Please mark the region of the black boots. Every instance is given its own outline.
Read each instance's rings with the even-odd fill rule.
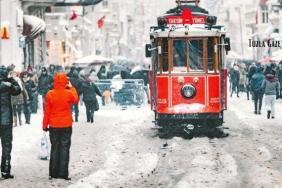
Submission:
[[[90,119],[91,124],[92,123],[94,123],[94,118],[92,116]]]
[[[7,179],[13,179],[14,177],[10,172],[11,167],[10,162],[10,160],[6,160],[2,158],[1,169],[1,174],[2,178]]]
[[[63,179],[69,181],[72,179],[69,177],[57,177],[49,176],[49,180],[56,179]]]
[[[267,119],[270,119],[271,111],[269,109],[267,112]]]
[[[14,177],[15,176],[9,173],[6,173],[2,172],[1,174],[2,178],[7,179],[13,179]]]

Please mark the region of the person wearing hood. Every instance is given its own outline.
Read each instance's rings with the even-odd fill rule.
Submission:
[[[15,96],[20,94],[21,93],[21,89],[18,83],[14,79],[10,77],[8,79],[8,74],[7,69],[5,66],[1,66],[0,69],[0,112],[1,110],[0,117],[0,133],[2,148],[1,168],[1,172],[2,178],[7,179],[14,178],[14,177],[11,173],[11,160],[12,140],[13,136],[12,132],[13,124],[13,113],[11,101],[11,96]]]
[[[265,78],[265,77],[262,72],[261,68],[257,67],[256,70],[255,75],[254,73],[250,81],[250,86],[252,93],[253,91],[254,102],[254,106],[255,108],[254,113],[257,114],[261,114],[262,101],[263,99],[264,92],[261,87],[262,84]]]
[[[53,78],[52,76],[48,74],[47,69],[46,67],[43,67],[41,71],[41,74],[39,78],[38,89],[39,94],[42,96],[43,103],[43,107],[44,109],[45,100],[45,96],[47,92],[51,89],[52,89],[53,85]]]
[[[95,109],[99,108],[98,107],[98,104],[96,96],[96,94],[102,97],[102,95],[100,91],[96,85],[88,78],[86,78],[83,84],[82,92],[83,96],[83,100],[85,104],[86,110],[87,122],[89,122],[93,123],[94,121],[94,115]]]
[[[43,131],[50,131],[51,151],[51,155],[49,167],[49,179],[58,178],[68,180],[70,180],[68,168],[69,164],[69,152],[71,144],[72,126],[73,121],[72,118],[72,113],[71,109],[72,105],[77,104],[79,100],[78,95],[75,89],[71,84],[66,74],[62,72],[55,74],[54,81],[54,88],[46,94],[45,108],[43,120]]]
[[[275,76],[274,74],[267,74],[266,77],[267,78],[263,81],[262,86],[261,86],[265,94],[265,104],[267,112],[267,118],[269,119],[271,115],[272,120],[273,119],[275,118],[275,104],[278,91],[279,93],[280,88],[280,84],[278,80]]]

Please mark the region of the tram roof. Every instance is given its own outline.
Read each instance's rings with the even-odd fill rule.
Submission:
[[[224,35],[226,32],[224,27],[220,28],[222,29],[214,28],[213,28],[210,30],[206,28],[201,25],[197,26],[193,25],[194,26],[188,26],[186,29],[185,27],[175,28],[174,30],[167,28],[163,30],[162,29],[158,29],[151,31],[151,35],[152,35],[156,38],[160,37],[162,38],[166,38],[171,37],[169,38],[184,37],[212,37],[219,36],[217,37]]]

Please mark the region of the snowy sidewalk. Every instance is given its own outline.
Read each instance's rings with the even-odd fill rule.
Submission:
[[[228,110],[234,111],[239,118],[245,121],[248,125],[253,127],[254,129],[258,129],[264,127],[262,126],[267,126],[271,125],[275,126],[280,127],[282,128],[282,99],[280,99],[276,100],[276,107],[275,105],[276,111],[276,115],[275,119],[267,119],[267,113],[265,107],[265,97],[264,95],[262,109],[261,111],[262,115],[258,115],[254,114],[254,103],[251,99],[247,101],[247,97],[246,93],[240,93],[239,98],[235,95],[232,97],[229,96],[228,101]]]

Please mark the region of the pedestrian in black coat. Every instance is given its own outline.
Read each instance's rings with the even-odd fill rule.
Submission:
[[[234,65],[232,69],[230,71],[230,79],[232,87],[231,94],[231,98],[234,92],[237,93],[237,97],[239,97],[239,86],[240,76],[239,69],[237,65]]]
[[[32,112],[31,107],[32,101],[36,94],[37,88],[33,80],[30,79],[29,74],[28,72],[23,72],[22,74],[22,78],[24,86],[27,92],[28,96],[24,102],[24,113],[26,121],[26,124],[30,124],[31,112]]]
[[[96,85],[88,78],[84,81],[83,86],[82,93],[83,95],[83,99],[86,109],[87,122],[89,122],[93,123],[94,121],[94,115],[95,109],[96,111],[99,106],[98,107],[98,102],[96,96],[96,94],[102,97],[102,95],[100,91]]]
[[[52,76],[48,74],[47,70],[44,66],[41,71],[41,74],[39,78],[38,89],[39,94],[42,96],[43,104],[43,109],[45,105],[45,96],[49,90],[51,90],[53,87],[53,78]]]
[[[263,97],[264,93],[263,88],[262,90],[261,86],[265,78],[265,76],[263,74],[261,69],[259,68],[257,68],[256,72],[252,77],[251,81],[250,82],[251,91],[253,92],[254,100],[254,106],[255,108],[254,113],[257,114],[261,114],[261,110]]]
[[[2,66],[1,68],[0,66],[0,112],[1,110],[0,117],[0,133],[2,148],[1,169],[1,174],[3,178],[7,179],[15,177],[11,174],[11,159],[12,141],[12,137],[13,117],[13,113],[11,101],[11,96],[15,96],[20,94],[21,93],[21,89],[18,83],[12,78],[8,78],[8,75],[6,67]]]
[[[82,86],[83,84],[82,77],[81,79],[77,70],[72,70],[71,74],[68,74],[69,78],[70,81],[72,85],[76,90],[78,94],[79,98],[82,93],[82,88],[83,90]],[[74,104],[72,107],[72,111],[74,112],[75,116],[75,122],[78,122],[79,110],[79,106],[78,104]]]
[[[281,63],[280,61],[277,71],[278,74],[277,74],[280,85],[281,86],[282,86],[282,61]],[[282,98],[282,87],[281,88],[280,86],[279,97],[280,98]]]
[[[97,74],[97,76],[100,80],[103,79],[107,79],[107,74],[105,65],[102,65],[100,69]]]
[[[248,80],[246,81],[248,81],[247,88],[247,100],[249,100],[250,92],[253,100],[254,97],[253,96],[253,91],[251,89],[250,83],[253,75],[256,73],[257,69],[256,63],[254,61],[250,66],[248,70],[247,76]]]

